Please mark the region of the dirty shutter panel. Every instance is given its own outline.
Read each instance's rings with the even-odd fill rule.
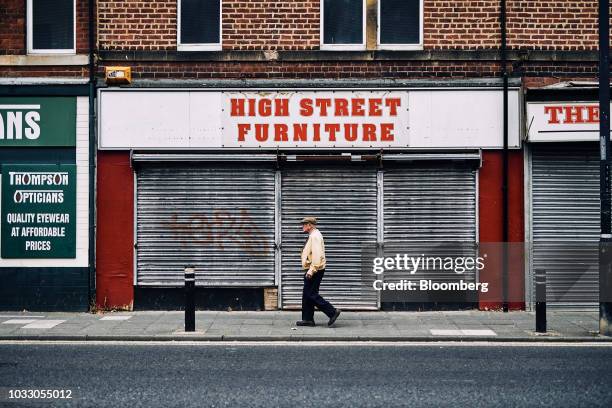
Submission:
[[[441,257],[476,256],[476,198],[476,170],[472,166],[437,164],[439,165],[386,168],[384,174],[384,248],[385,256],[408,253],[412,256]],[[405,271],[399,272],[385,272],[385,281],[430,279],[436,282],[452,282],[462,280],[473,283],[476,279],[475,271],[458,274],[454,272],[434,269],[407,276]],[[427,302],[431,300],[425,297],[423,293],[415,292],[414,298],[406,296],[410,301]],[[448,299],[449,302],[470,301],[463,299]]]
[[[303,282],[303,273],[300,254],[308,236],[301,231],[300,220],[305,216],[316,216],[320,222],[318,226],[324,237],[327,262],[326,272],[320,290],[321,295],[339,308],[364,309],[375,309],[377,305],[377,296],[371,286],[364,285],[361,273],[363,248],[374,248],[376,243],[377,199],[376,172],[373,168],[347,168],[326,168],[283,171],[281,176],[282,248],[282,308],[300,308]]]
[[[196,268],[197,285],[242,286],[265,286],[274,284],[274,169],[242,165],[238,168],[218,166],[144,166],[137,173],[137,285],[184,286],[184,265],[194,264]]]
[[[546,270],[547,282],[547,302],[552,307],[570,309],[595,308],[598,301],[598,292],[597,247],[600,229],[599,179],[599,153],[597,144],[542,144],[532,145],[532,265],[531,276],[537,268]]]

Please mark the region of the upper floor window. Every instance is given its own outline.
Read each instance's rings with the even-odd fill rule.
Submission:
[[[27,0],[27,33],[28,53],[48,53],[52,54],[57,53],[75,53],[76,46],[75,41],[75,24],[76,8],[74,0]]]
[[[365,17],[366,13],[365,4],[365,0],[321,0],[322,18],[321,49],[361,50],[365,48]]]
[[[378,46],[382,49],[421,49],[423,44],[422,35],[423,0],[378,0]]]
[[[185,51],[196,51],[221,50],[221,0],[178,0],[178,50]]]

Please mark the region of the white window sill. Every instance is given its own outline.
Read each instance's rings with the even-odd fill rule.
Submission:
[[[177,51],[184,51],[188,52],[197,51],[222,51],[222,44],[178,44],[177,47]]]
[[[422,44],[378,44],[377,47],[378,50],[401,51],[416,51],[423,50],[424,48]]]
[[[35,49],[29,49],[27,53],[29,55],[75,55],[77,50],[73,49],[39,49],[33,50]]]
[[[366,49],[366,45],[364,44],[320,44],[320,50],[327,51],[365,51]]]

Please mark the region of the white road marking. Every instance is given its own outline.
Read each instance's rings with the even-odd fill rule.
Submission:
[[[133,316],[129,315],[118,315],[114,316],[105,316],[98,320],[103,321],[121,321],[130,319]]]
[[[523,341],[506,341],[502,342],[492,341],[468,341],[463,340],[451,341],[416,341],[412,342],[400,341],[383,342],[379,341],[108,341],[88,340],[84,341],[52,340],[0,340],[0,344],[21,345],[54,345],[103,346],[107,345],[114,346],[118,345],[131,346],[166,346],[237,347],[303,347],[368,347],[434,347],[438,348],[449,347],[570,347],[575,348],[582,347],[612,347],[612,342],[593,342],[589,341],[581,342]]]
[[[12,319],[2,322],[2,324],[28,324],[34,322],[40,321],[41,320],[33,319]]]
[[[495,332],[489,329],[430,329],[430,333],[435,336],[496,336]]]
[[[23,329],[47,329],[52,328],[66,321],[67,320],[38,320],[40,321],[35,321],[26,325],[21,328]]]

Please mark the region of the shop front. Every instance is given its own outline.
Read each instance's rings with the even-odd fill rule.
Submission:
[[[100,90],[98,209],[98,301],[138,308],[168,308],[179,301],[185,266],[194,264],[202,308],[262,308],[263,293],[275,293],[279,309],[295,309],[301,306],[302,273],[299,255],[305,239],[299,223],[303,216],[316,216],[325,238],[328,267],[321,293],[340,308],[362,310],[394,309],[371,287],[376,275],[363,271],[373,257],[389,250],[413,251],[446,250],[443,244],[463,242],[476,252],[479,239],[479,172],[490,150],[492,167],[502,145],[500,89],[340,90],[238,90],[109,89]],[[519,90],[514,89],[510,92],[511,110],[510,144],[514,150],[520,147],[518,123]],[[452,299],[457,307],[477,307],[479,298]],[[452,273],[429,272],[428,278],[438,280],[458,279]],[[463,274],[462,279],[474,283],[480,278],[476,272]],[[426,297],[413,300],[415,305],[429,302]],[[102,227],[109,222],[119,223],[110,229]],[[485,203],[489,209],[498,204]]]
[[[88,96],[83,96],[0,96],[0,160],[1,182],[0,207],[0,310],[73,310],[86,311],[89,307],[90,292],[89,245],[89,128]],[[42,87],[39,93],[44,94],[46,90]]]
[[[598,103],[592,100],[570,100],[561,92],[560,98],[527,102],[528,139],[526,180],[528,205],[527,232],[530,247],[527,269],[527,297],[533,300],[534,292],[533,282],[537,269],[546,272],[547,299],[551,307],[566,309],[586,309],[595,310],[598,306],[599,287],[598,268],[598,246],[600,231],[599,172],[599,120]]]

